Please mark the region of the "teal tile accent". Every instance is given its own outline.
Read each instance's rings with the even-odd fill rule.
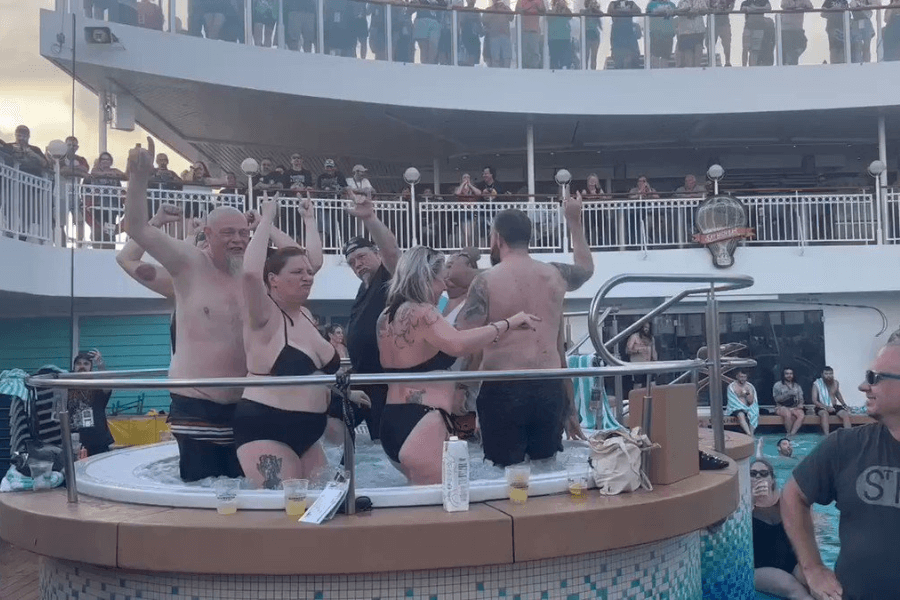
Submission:
[[[549,600],[549,596],[548,591],[543,591],[541,594],[541,599],[544,600]]]
[[[322,600],[324,597],[324,595],[322,591],[316,591],[314,595],[314,599],[317,600]]]
[[[498,591],[498,597],[505,597],[507,596],[506,589],[504,588],[500,588]]]
[[[405,593],[405,596],[410,598],[414,597],[414,590],[412,589],[407,589]]]
[[[482,582],[477,582],[476,585],[476,590],[479,591],[484,591],[485,589],[484,583]]]
[[[570,594],[567,596],[567,600],[580,600],[580,595],[576,593],[574,594]]]
[[[562,588],[566,588],[568,583],[567,580],[563,579],[560,583],[560,587]]]

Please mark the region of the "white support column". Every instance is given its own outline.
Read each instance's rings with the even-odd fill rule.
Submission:
[[[276,44],[279,49],[285,49],[286,45],[285,26],[284,11],[283,0],[278,0],[277,10],[278,10],[276,38],[277,39]]]
[[[842,15],[843,19],[844,47],[845,58],[844,63],[849,65],[852,61],[851,38],[851,16],[850,11],[845,10]]]
[[[644,31],[643,35],[644,39],[644,63],[643,65],[644,69],[651,69],[651,57],[650,38],[649,34],[650,28],[650,18],[646,13],[643,17],[643,25]]]
[[[458,53],[459,47],[459,40],[458,36],[459,30],[459,26],[458,22],[459,12],[451,7],[451,64],[454,66],[459,66],[459,57]]]
[[[98,95],[98,154],[107,151],[107,95],[105,91],[101,91]]]
[[[166,16],[168,25],[168,31],[171,33],[176,33],[177,28],[176,21],[176,0],[168,0],[167,8],[167,12]]]
[[[244,27],[245,45],[254,45],[252,15],[252,9],[251,0],[244,0]]]
[[[324,29],[325,17],[324,12],[325,8],[325,4],[324,0],[317,0],[316,4],[317,10],[316,16],[317,18],[317,45],[317,53],[321,54],[325,54],[324,43]],[[387,43],[391,44],[391,32],[389,28],[387,31]],[[388,17],[390,20],[390,11],[388,11]]]
[[[433,189],[435,196],[440,196],[441,174],[440,165],[441,161],[439,158],[435,157],[433,160]]]
[[[535,175],[534,152],[534,134],[533,123],[529,122],[526,126],[526,142],[527,164],[527,185],[529,197],[529,201],[535,202]]]
[[[879,159],[887,166],[888,164],[886,150],[886,121],[884,115],[880,115],[878,119],[878,137]],[[888,168],[880,175],[881,183],[883,187],[888,185]]]
[[[392,4],[386,4],[385,19],[386,55],[386,59],[389,63],[393,61],[393,51],[392,12]]]
[[[775,13],[776,37],[776,65],[781,67],[784,63],[783,50],[783,34],[782,13]]]

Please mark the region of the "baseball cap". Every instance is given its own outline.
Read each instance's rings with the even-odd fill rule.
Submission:
[[[353,167],[352,172],[356,173],[357,172],[365,172],[369,171],[362,165],[358,164]]]
[[[376,247],[372,241],[362,237],[353,237],[343,246],[343,253],[345,257],[347,257],[358,249],[367,248],[375,249]]]
[[[326,168],[331,167],[335,167],[335,163],[333,159],[327,159],[324,161],[324,165]]]

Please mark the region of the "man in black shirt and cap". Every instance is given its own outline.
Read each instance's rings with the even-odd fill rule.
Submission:
[[[388,285],[401,254],[395,236],[375,215],[373,203],[370,194],[361,194],[347,191],[355,206],[349,211],[351,215],[361,220],[374,242],[362,237],[354,237],[344,245],[343,252],[349,266],[362,281],[352,308],[347,329],[347,346],[354,373],[382,373],[377,341],[377,321],[386,304]],[[387,385],[358,386],[371,399],[371,408],[366,420],[372,440],[377,441],[380,436],[380,423],[381,413],[386,401]]]

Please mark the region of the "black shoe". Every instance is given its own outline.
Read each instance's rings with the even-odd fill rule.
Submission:
[[[699,467],[701,471],[714,470],[720,470],[728,467],[730,462],[719,458],[704,451],[700,450],[699,453]]]

